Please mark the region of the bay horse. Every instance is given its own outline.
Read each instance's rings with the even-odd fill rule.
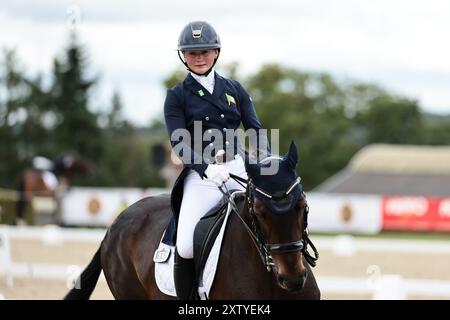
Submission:
[[[272,194],[257,183],[262,179],[247,169],[250,179],[246,180],[236,176],[231,177],[246,183],[245,197],[241,197],[232,203],[234,210],[230,214],[224,236],[215,277],[209,295],[209,299],[284,299],[320,299],[320,291],[309,264],[314,266],[319,254],[308,237],[307,226],[308,205],[298,177],[280,194]],[[175,298],[159,291],[154,275],[155,267],[153,257],[172,214],[170,197],[166,195],[145,197],[122,212],[109,228],[95,255],[78,279],[79,288],[72,288],[64,299],[88,299],[92,293],[102,270],[112,293],[115,299],[153,299],[162,300]],[[281,214],[272,213],[272,206],[260,198],[261,194],[278,199],[273,204],[288,208],[288,212]],[[266,182],[263,186],[279,184],[282,173],[262,177]],[[310,255],[307,248],[308,243],[313,248],[315,257]],[[291,198],[295,192],[298,198]]]
[[[94,174],[96,170],[95,164],[90,160],[74,153],[68,153],[52,161],[42,157],[36,157],[32,160],[39,160],[34,162],[34,167],[26,168],[19,174],[17,184],[18,200],[16,206],[16,222],[23,223],[26,208],[30,205],[35,197],[39,197],[57,200],[58,196],[62,192],[69,186],[77,175],[84,174]],[[36,166],[36,162],[42,164]]]

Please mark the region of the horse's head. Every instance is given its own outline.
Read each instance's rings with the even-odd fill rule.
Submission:
[[[95,164],[90,160],[86,158],[82,157],[77,157],[79,158],[76,158],[73,164],[73,170],[82,174],[87,174],[92,175],[96,173],[97,168]]]
[[[95,164],[90,160],[77,154],[73,153],[68,153],[55,161],[55,167],[59,175],[63,176],[70,182],[77,175],[94,175],[97,169]]]
[[[263,160],[259,163],[246,165],[249,178],[248,197],[250,218],[255,233],[262,250],[267,268],[273,271],[279,286],[286,290],[294,292],[301,290],[305,283],[307,276],[307,270],[303,262],[302,254],[308,254],[306,247],[308,242],[307,225],[307,218],[308,208],[302,186],[296,172],[296,167],[298,159],[297,150],[293,142],[287,155],[283,157],[271,157]]]

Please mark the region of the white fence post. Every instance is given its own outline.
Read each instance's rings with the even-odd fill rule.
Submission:
[[[382,275],[379,280],[375,288],[372,299],[375,300],[407,300],[407,295],[402,275],[388,274],[390,275]]]
[[[11,288],[13,287],[13,279],[12,266],[10,250],[10,246],[8,234],[8,229],[5,227],[0,227],[0,274],[4,273],[6,277],[6,282],[8,287]]]

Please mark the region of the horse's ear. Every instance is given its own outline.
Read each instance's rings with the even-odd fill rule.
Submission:
[[[295,169],[298,161],[298,154],[296,146],[294,142],[292,140],[288,153],[285,158],[287,162],[291,168]]]

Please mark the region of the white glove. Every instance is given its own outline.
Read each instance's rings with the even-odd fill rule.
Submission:
[[[219,164],[209,164],[207,168],[204,173],[208,179],[213,181],[218,187],[222,186],[223,183],[227,181],[230,177],[228,169],[224,166]]]

